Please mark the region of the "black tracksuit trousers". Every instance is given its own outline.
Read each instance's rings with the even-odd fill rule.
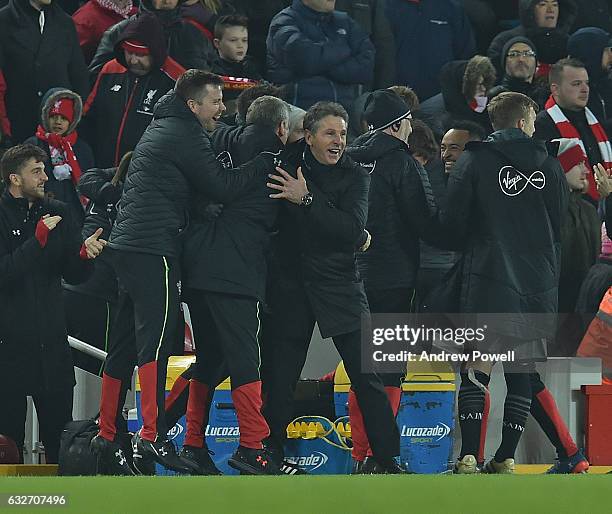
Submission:
[[[291,311],[290,317],[280,308],[265,318],[262,345],[263,354],[262,365],[262,378],[265,398],[264,413],[270,429],[273,443],[280,448],[286,436],[286,428],[293,414],[293,401],[296,385],[305,362],[316,319],[307,297],[303,291],[294,291],[290,298],[274,300],[274,305],[286,305]],[[361,335],[359,329],[351,332],[332,336],[333,342],[341,357],[362,411],[367,434],[374,456],[384,460],[399,455],[399,434],[395,419],[383,383],[378,375],[370,373],[363,373],[361,369]]]
[[[165,439],[167,431],[165,420],[165,383],[168,359],[175,341],[180,307],[180,270],[177,258],[122,251],[113,251],[112,263],[119,280],[121,292],[110,338],[108,355],[104,369],[100,416],[100,434],[107,439],[114,440],[116,416],[123,404],[135,364],[139,367],[138,372],[141,390],[141,409],[143,420],[141,435],[144,439],[152,441],[159,436]]]

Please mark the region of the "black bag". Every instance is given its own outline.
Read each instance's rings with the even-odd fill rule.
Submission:
[[[98,433],[99,428],[94,419],[75,421],[67,423],[62,433],[60,444],[58,474],[60,476],[91,476],[97,474],[97,457],[90,451],[90,445],[91,439]]]

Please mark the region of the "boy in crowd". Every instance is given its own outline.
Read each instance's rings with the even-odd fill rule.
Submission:
[[[229,15],[220,17],[215,25],[214,38],[213,42],[218,54],[216,59],[212,66],[212,71],[222,76],[244,79],[248,79],[251,84],[262,79],[261,73],[256,64],[247,54],[248,48],[248,20],[245,16]],[[224,101],[229,110],[233,111],[233,102],[244,88],[239,87],[224,87]]]

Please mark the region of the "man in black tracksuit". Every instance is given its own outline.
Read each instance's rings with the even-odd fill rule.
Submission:
[[[371,130],[356,140],[347,148],[347,155],[370,170],[371,182],[369,190],[368,220],[367,229],[373,238],[368,251],[358,255],[359,273],[364,282],[371,313],[408,313],[416,311],[416,279],[419,266],[419,238],[427,239],[432,245],[444,240],[440,225],[436,223],[436,209],[427,173],[410,154],[407,142],[411,132],[410,109],[398,95],[388,90],[379,90],[370,94],[365,104],[364,118]],[[353,454],[357,469],[364,460],[368,446],[362,419],[354,393],[349,393],[349,410],[354,443]],[[396,415],[399,406],[401,393],[400,385],[403,375],[383,373],[382,378],[392,409]],[[368,465],[360,472],[370,472],[376,469],[374,459],[368,459]]]
[[[99,233],[87,239],[83,245],[76,222],[72,219],[67,205],[47,198],[44,193],[44,185],[47,179],[44,169],[45,151],[33,145],[21,145],[9,149],[4,155],[0,164],[3,180],[6,187],[0,199],[0,385],[3,401],[0,419],[0,433],[9,436],[21,450],[25,441],[26,396],[32,396],[37,412],[47,463],[57,463],[61,432],[65,424],[72,419],[72,399],[75,380],[64,318],[61,279],[75,284],[88,278],[93,266],[87,259],[99,253],[103,243],[97,240]],[[92,254],[91,245],[98,247]]]
[[[232,396],[240,427],[240,446],[229,461],[229,465],[247,474],[278,474],[279,470],[264,450],[262,442],[269,434],[268,426],[261,413],[261,395],[259,335],[262,303],[265,299],[267,249],[278,209],[278,202],[271,198],[263,178],[240,197],[226,205],[218,217],[211,219],[196,212],[207,204],[202,198],[198,200],[193,224],[187,234],[183,254],[185,298],[190,311],[197,358],[190,382],[186,421],[187,429],[181,457],[193,465],[195,475],[215,473],[205,442],[204,433],[214,389],[230,372]],[[243,164],[263,150],[279,154],[287,138],[289,113],[287,104],[278,98],[264,96],[254,102],[247,115],[247,125],[224,146],[235,164]]]
[[[131,19],[125,26],[114,48],[114,58],[104,65],[84,106],[84,115],[81,132],[85,139],[89,141],[94,151],[96,165],[102,168],[117,167],[125,152],[132,151],[153,118],[153,107],[161,97],[174,87],[176,80],[184,72],[184,68],[167,55],[162,26],[151,13]]]
[[[368,204],[369,174],[344,154],[348,116],[345,110],[336,103],[320,102],[310,108],[304,119],[305,140],[283,154],[282,158],[285,170],[277,168],[277,174],[269,182],[275,198],[282,199],[283,212],[279,217],[279,234],[277,238],[268,294],[271,313],[264,326],[265,359],[262,374],[267,399],[264,413],[271,430],[271,444],[280,458],[287,424],[291,419],[293,394],[305,360],[316,321],[323,337],[331,337],[342,358],[364,416],[365,426],[375,459],[384,472],[395,473],[404,471],[394,459],[399,453],[399,433],[382,383],[378,375],[361,372],[361,316],[368,313],[368,304],[355,262],[356,248],[363,247]]]
[[[470,142],[454,167],[448,181],[447,212],[443,217],[449,228],[465,240],[460,301],[460,313],[496,313],[501,319],[494,323],[491,317],[484,321],[488,326],[486,339],[475,349],[492,354],[515,350],[515,362],[504,363],[504,372],[508,393],[505,399],[501,446],[484,470],[489,473],[512,473],[514,469],[514,454],[529,415],[532,398],[533,361],[547,358],[543,341],[554,333],[560,263],[562,217],[567,208],[568,187],[559,162],[547,153],[545,143],[532,139],[537,104],[521,93],[504,92],[491,101],[488,109],[495,132],[483,142]],[[463,445],[455,470],[460,473],[475,473],[483,452],[488,406],[486,396],[491,364],[476,361],[469,364],[461,376],[458,409]],[[533,315],[539,315],[536,323]]]
[[[176,89],[163,97],[156,105],[153,120],[134,151],[126,179],[117,217],[109,242],[112,262],[122,288],[117,315],[112,331],[109,352],[103,377],[99,435],[92,440],[92,445],[109,473],[130,474],[115,438],[116,432],[115,421],[118,410],[122,408],[126,386],[137,362],[140,382],[143,427],[135,437],[134,445],[141,455],[150,457],[171,469],[188,473],[191,469],[180,460],[168,439],[164,413],[165,380],[167,359],[174,339],[179,310],[180,267],[181,239],[188,225],[188,205],[193,192],[199,192],[219,202],[229,201],[248,189],[253,178],[270,169],[270,157],[257,157],[244,170],[224,171],[215,159],[210,140],[205,130],[223,111],[221,77],[198,70],[188,70],[177,82]]]

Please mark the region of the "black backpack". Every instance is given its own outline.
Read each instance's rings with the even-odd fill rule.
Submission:
[[[99,432],[99,427],[94,419],[73,421],[66,424],[61,436],[58,467],[58,476],[89,476],[97,474],[97,457],[90,451],[90,445],[91,439]]]

